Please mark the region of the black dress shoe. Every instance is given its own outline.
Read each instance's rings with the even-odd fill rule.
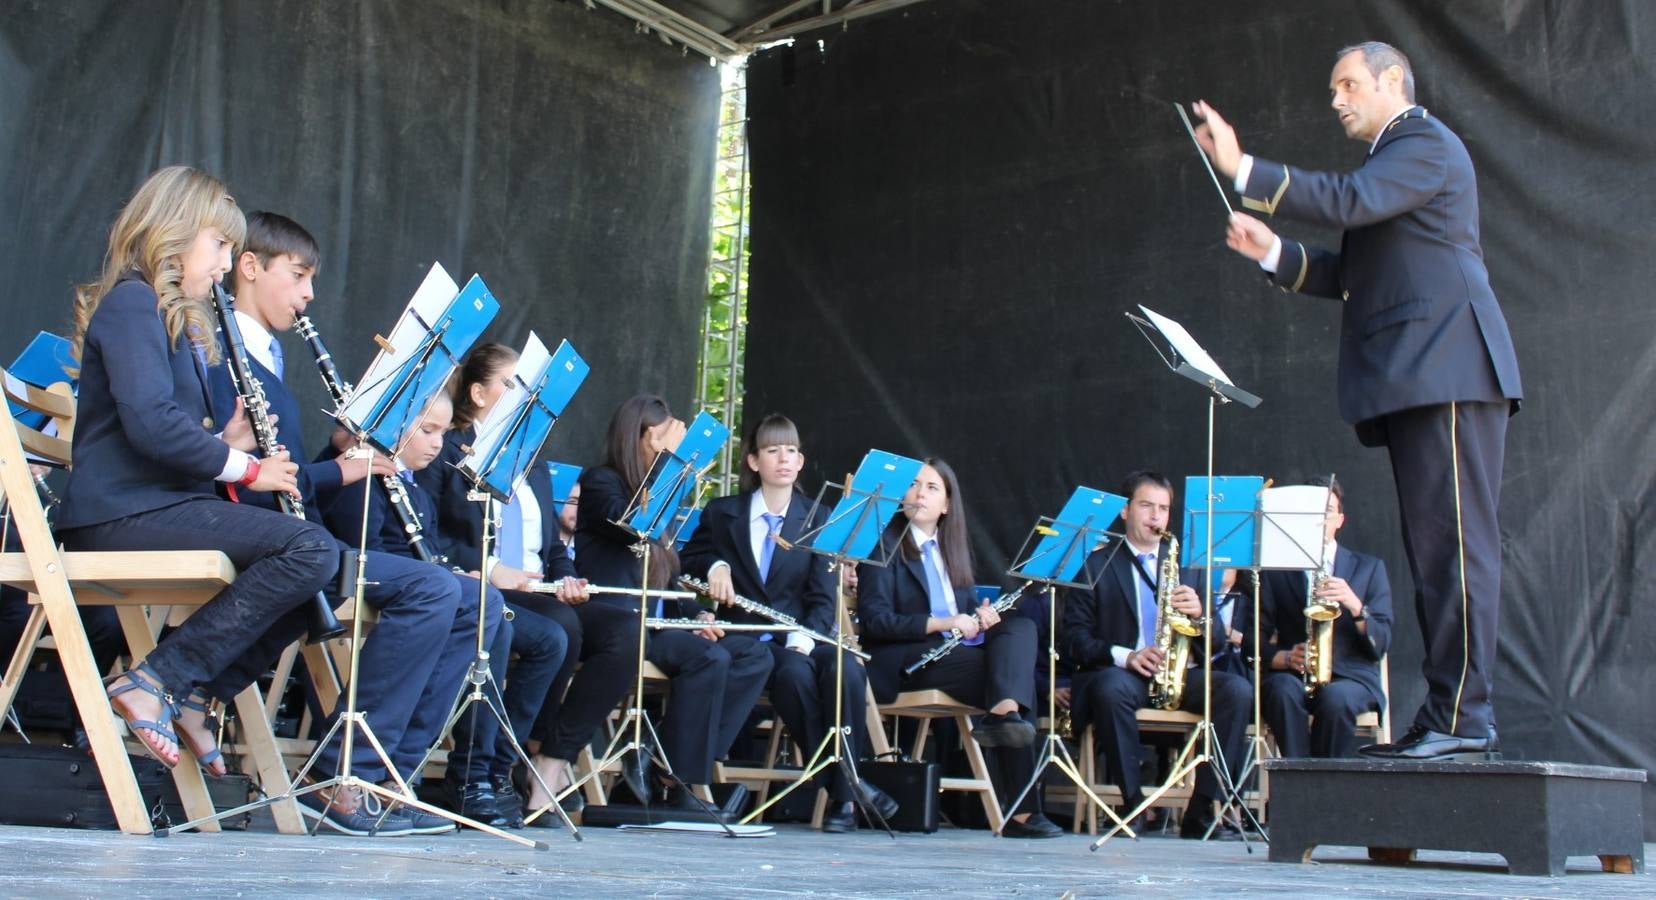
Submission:
[[[878,813],[879,818],[888,822],[899,812],[899,803],[891,796],[870,782],[865,780],[860,782],[858,786],[863,804]]]
[[[822,831],[826,833],[854,833],[857,829],[857,811],[856,804],[851,801],[835,805],[823,818]]]
[[[998,747],[1019,748],[1027,746],[1034,741],[1036,730],[1034,725],[1023,719],[1017,711],[1002,715],[988,714],[972,729],[971,735],[981,747],[992,748]]]
[[[491,781],[495,792],[497,814],[507,821],[506,828],[519,828],[523,826],[523,810],[524,798],[517,790],[510,775],[503,774],[491,776]]]
[[[1213,825],[1215,817],[1212,807],[1212,800],[1195,796],[1187,807],[1180,824],[1180,837],[1184,839],[1202,839],[1207,836],[1209,828]],[[1215,835],[1219,830],[1215,829]]]
[[[1360,748],[1359,753],[1364,757],[1382,759],[1424,761],[1471,761],[1500,759],[1494,735],[1481,738],[1465,737],[1433,731],[1415,724],[1400,740],[1393,743],[1370,745]]]
[[[498,828],[510,827],[510,819],[501,814],[492,782],[484,781],[467,784],[459,788],[458,794],[457,813],[481,823]]]
[[[703,805],[693,793],[693,785],[675,783],[669,787],[665,787],[664,797],[659,802],[659,806],[665,810],[670,811],[703,812]]]
[[[1040,813],[1032,813],[1023,823],[1008,817],[1003,826],[1000,836],[1008,838],[1040,839],[1061,837],[1064,833],[1061,828]]]

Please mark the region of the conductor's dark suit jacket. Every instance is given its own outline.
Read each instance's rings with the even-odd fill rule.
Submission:
[[[1479,213],[1475,172],[1463,143],[1444,124],[1417,105],[1389,124],[1363,165],[1351,173],[1313,172],[1255,157],[1242,200],[1244,207],[1270,215],[1344,231],[1339,252],[1317,249],[1286,239],[1273,281],[1284,289],[1343,300],[1338,386],[1340,412],[1366,445],[1384,444],[1383,432],[1373,419],[1406,409],[1455,401],[1512,401],[1514,411],[1521,396],[1519,373],[1509,329],[1491,288],[1479,240]]]

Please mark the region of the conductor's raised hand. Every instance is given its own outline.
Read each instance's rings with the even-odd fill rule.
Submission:
[[[249,490],[258,491],[285,492],[297,499],[302,499],[296,480],[298,466],[290,460],[288,451],[282,450],[259,460],[259,470],[255,479],[247,486]]]
[[[1239,253],[1257,262],[1263,260],[1268,254],[1276,239],[1274,232],[1260,220],[1241,212],[1233,212],[1230,217],[1226,234],[1226,245]]]
[[[1242,154],[1234,128],[1205,101],[1198,100],[1191,106],[1202,123],[1195,130],[1197,140],[1217,171],[1229,180],[1235,178]]]

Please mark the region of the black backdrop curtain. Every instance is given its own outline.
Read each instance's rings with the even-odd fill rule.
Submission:
[[[194,164],[223,177],[245,210],[268,209],[294,217],[318,237],[324,254],[311,315],[348,379],[362,373],[374,353],[373,334],[386,332],[434,260],[459,281],[480,272],[503,306],[486,337],[519,346],[531,327],[551,346],[568,337],[593,368],[547,447],[552,457],[590,464],[601,453],[603,429],[616,403],[641,389],[662,393],[679,408],[690,402],[705,287],[709,201],[719,94],[717,70],[646,37],[616,14],[538,0],[174,2],[8,2],[0,2],[0,270],[7,286],[1,355],[9,360],[38,328],[67,333],[71,285],[96,278],[113,216],[147,173],[165,164]],[[322,409],[325,398],[302,343],[290,338],[285,356],[300,368],[287,379],[309,409]],[[325,423],[319,414],[307,422],[310,443],[319,448]]]
[[[1077,482],[1112,490],[1128,470],[1150,465],[1181,481],[1204,468],[1206,400],[1200,388],[1169,373],[1121,313],[1140,302],[1185,322],[1238,383],[1266,398],[1259,409],[1224,408],[1218,417],[1218,473],[1273,475],[1279,483],[1336,471],[1348,492],[1346,543],[1386,559],[1398,605],[1391,692],[1403,728],[1423,695],[1420,642],[1385,454],[1361,448],[1337,415],[1333,385],[1339,308],[1333,302],[1280,294],[1223,245],[1224,210],[1167,100],[1209,99],[1238,126],[1243,146],[1313,168],[1355,168],[1364,148],[1343,138],[1327,102],[1334,50],[1362,39],[1390,40],[1413,57],[1420,101],[1462,135],[1480,172],[1484,250],[1517,344],[1528,400],[1510,427],[1502,512],[1505,572],[1497,704],[1502,741],[1514,757],[1656,766],[1656,718],[1646,686],[1655,678],[1656,619],[1648,615],[1656,569],[1655,505],[1656,312],[1650,301],[1656,111],[1649,54],[1656,41],[1656,7],[1641,0],[1263,3],[940,0],[761,54],[750,66],[753,226],[747,412],[785,411],[800,421],[816,479],[846,471],[868,447],[950,458],[971,501],[980,580],[994,579],[1037,514],[1051,514]],[[1289,235],[1327,241],[1333,236],[1288,226]]]

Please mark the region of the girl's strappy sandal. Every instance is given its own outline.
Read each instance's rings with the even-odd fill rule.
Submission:
[[[169,769],[178,763],[178,737],[169,724],[176,718],[177,708],[172,697],[162,685],[159,675],[145,663],[141,662],[127,671],[111,677],[107,682],[107,696],[111,701],[133,690],[139,690],[160,700],[162,709],[156,720],[132,718],[112,702],[111,707],[126,723],[132,733],[150,755]],[[152,735],[165,741],[152,740]],[[124,677],[125,683],[117,684]]]

